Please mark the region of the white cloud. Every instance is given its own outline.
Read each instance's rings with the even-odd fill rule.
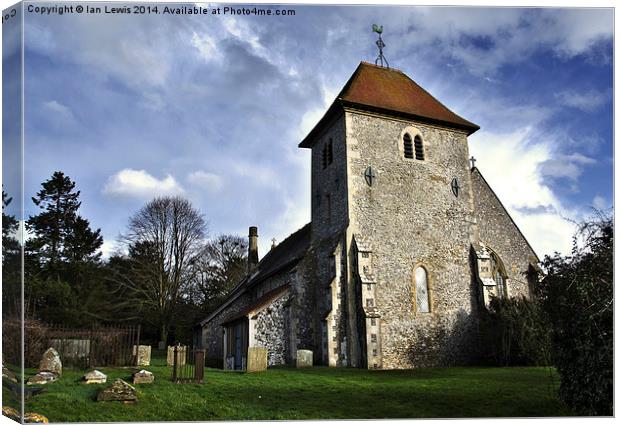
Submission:
[[[306,111],[302,116],[299,127],[298,137],[300,141],[305,137],[306,137],[326,112],[329,107],[339,93],[339,89],[330,88],[323,84],[321,88],[322,105],[316,108]]]
[[[123,169],[109,178],[103,190],[106,194],[130,197],[147,198],[164,195],[170,195],[184,193],[183,189],[169,173],[165,178],[159,180],[144,170]]]
[[[196,171],[191,173],[187,176],[187,180],[192,184],[199,186],[211,192],[216,192],[221,189],[223,184],[222,179],[219,175],[213,173],[202,171]]]
[[[610,208],[611,207],[611,203],[605,198],[599,195],[597,195],[593,198],[592,203],[592,207],[598,210],[606,210]]]
[[[552,211],[546,212],[541,212],[530,214],[511,209],[509,209],[509,213],[534,250],[541,259],[546,255],[551,255],[557,251],[564,255],[570,254],[572,246],[572,238],[577,228],[572,221],[565,218],[560,214]]]
[[[120,253],[124,250],[123,249],[116,241],[112,240],[105,240],[100,248],[100,249],[103,259],[107,259],[111,257],[113,254]]]
[[[611,40],[613,33],[613,13],[608,9],[569,9],[535,10],[520,8],[443,8],[431,7],[418,9],[418,14],[402,29],[406,44],[417,46],[418,50],[431,49],[433,54],[456,60],[465,65],[466,69],[473,74],[483,76],[493,74],[505,64],[517,63],[525,60],[541,48],[551,48],[559,57],[568,58],[587,53],[601,40]]]
[[[540,164],[540,173],[544,176],[556,179],[565,178],[577,183],[578,178],[582,175],[584,166],[596,164],[596,160],[581,154],[576,153],[569,155],[559,155]]]
[[[606,103],[611,97],[609,93],[592,90],[587,92],[565,91],[554,94],[556,98],[563,105],[587,112],[592,112],[598,109]]]
[[[478,160],[476,164],[513,219],[541,259],[546,254],[551,254],[556,251],[566,254],[570,252],[575,225],[566,218],[574,219],[577,213],[566,209],[545,183],[541,170],[541,165],[552,159],[553,144],[547,140],[532,140],[532,128],[524,128],[511,133],[497,134],[485,132],[471,136],[470,150]],[[583,162],[585,157],[576,155],[575,158]]]
[[[246,181],[250,183],[266,187],[277,190],[282,190],[281,179],[274,168],[241,160],[238,160],[232,164],[232,171],[239,176],[243,177],[247,177]]]
[[[65,128],[73,126],[77,123],[74,115],[70,108],[63,104],[55,100],[48,101],[43,102],[42,108],[47,117],[57,125],[55,126],[61,126]]]
[[[220,61],[222,57],[220,49],[218,49],[217,45],[217,41],[207,33],[200,34],[200,35],[195,32],[193,32],[191,40],[191,44],[198,50],[205,61]]]

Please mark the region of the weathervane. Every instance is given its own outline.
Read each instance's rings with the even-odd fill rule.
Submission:
[[[385,61],[385,66],[389,69],[389,64],[387,60],[383,54],[383,48],[386,46],[381,37],[383,30],[383,26],[379,26],[373,23],[372,28],[373,32],[379,33],[379,38],[376,42],[376,44],[379,49],[379,55],[374,62],[377,66],[379,62],[383,68]]]

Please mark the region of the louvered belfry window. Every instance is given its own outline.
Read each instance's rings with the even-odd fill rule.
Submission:
[[[323,145],[322,154],[322,167],[324,170],[327,166],[327,145]]]
[[[331,138],[330,137],[327,152],[327,163],[328,165],[332,163],[333,161],[333,142]]]
[[[417,311],[421,313],[427,313],[430,311],[429,304],[430,306],[429,300],[428,285],[427,274],[426,270],[422,267],[417,267],[415,271],[416,291],[416,295]]]
[[[404,149],[404,157],[409,159],[413,159],[414,157],[413,145],[411,137],[407,132],[403,137]]]
[[[421,137],[418,135],[416,135],[414,140],[415,150],[415,159],[420,160],[424,160],[424,156],[423,143]]]

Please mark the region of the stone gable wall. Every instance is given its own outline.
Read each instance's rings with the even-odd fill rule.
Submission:
[[[476,289],[469,262],[471,225],[473,218],[469,172],[467,139],[465,133],[414,122],[408,122],[347,111],[346,117],[348,169],[349,173],[350,231],[363,236],[373,243],[372,263],[377,282],[374,302],[380,314],[383,369],[459,364],[469,362],[475,341]],[[428,273],[431,313],[417,313],[414,303],[415,289],[413,274],[417,265],[423,265]],[[403,131],[408,127],[416,128],[423,137],[425,161],[403,159],[401,144]],[[377,178],[371,188],[366,182],[363,174],[369,165],[374,169]],[[452,194],[451,181],[456,176],[461,189],[458,198]]]
[[[473,187],[476,216],[478,224],[480,239],[484,244],[498,255],[504,264],[508,276],[507,285],[509,297],[522,296],[531,297],[530,281],[528,282],[527,273],[529,265],[538,262],[535,254],[490,187],[486,183],[478,170],[474,169],[471,173],[471,178]]]
[[[267,348],[268,357],[268,366],[281,365],[290,363],[291,353],[290,340],[288,336],[290,332],[289,326],[290,314],[290,294],[288,293],[273,301],[268,307],[261,310],[252,320],[254,328],[254,346]]]

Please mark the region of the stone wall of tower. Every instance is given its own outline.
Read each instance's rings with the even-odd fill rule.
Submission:
[[[350,357],[348,340],[350,336],[347,314],[347,290],[346,283],[347,269],[346,230],[348,225],[347,192],[347,173],[344,114],[327,125],[322,133],[315,139],[311,154],[312,239],[308,262],[307,285],[313,284],[313,304],[308,312],[313,318],[314,329],[313,340],[315,363],[336,366],[348,366]],[[331,143],[331,163],[324,165],[325,147]]]
[[[380,350],[382,368],[408,368],[412,367],[463,364],[474,358],[477,323],[476,283],[472,276],[470,265],[471,228],[475,226],[471,199],[472,191],[469,173],[467,138],[465,133],[426,124],[350,111],[346,115],[347,164],[348,174],[349,232],[359,235],[372,243],[372,270],[375,282],[373,290],[375,301],[362,300],[364,305],[374,305],[378,316],[377,346]],[[423,266],[428,274],[431,309],[429,313],[420,313],[416,310],[414,271],[417,266]],[[417,130],[423,139],[425,160],[404,159],[401,142],[406,129],[413,134]],[[368,166],[372,167],[376,176],[371,188],[363,176]],[[458,197],[453,194],[451,183],[455,177],[460,187]],[[368,363],[372,363],[372,352],[368,352]]]
[[[488,248],[497,254],[503,262],[508,278],[506,284],[509,296],[513,297],[522,295],[528,298],[532,296],[532,277],[528,273],[530,266],[537,264],[538,259],[526,240],[510,217],[498,198],[476,168],[471,173],[471,177],[474,196],[475,211],[479,229],[480,241]]]

